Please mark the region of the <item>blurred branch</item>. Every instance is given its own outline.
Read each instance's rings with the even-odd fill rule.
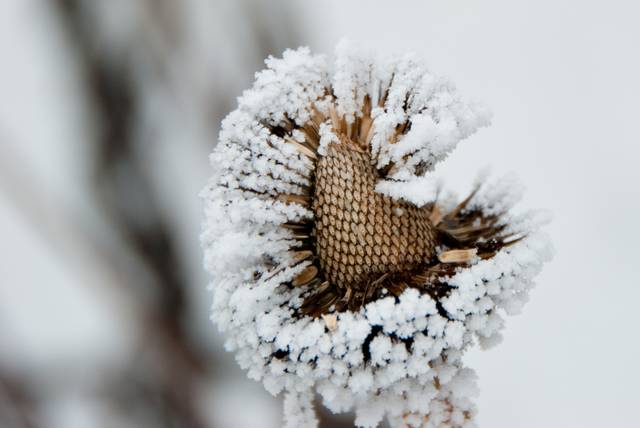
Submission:
[[[147,305],[142,321],[152,334],[140,338],[151,343],[140,345],[141,350],[154,353],[153,358],[160,362],[159,368],[146,378],[163,399],[161,407],[172,412],[167,421],[174,420],[180,426],[197,428],[207,426],[197,405],[195,381],[202,373],[210,358],[197,352],[196,347],[191,343],[184,324],[185,301],[182,266],[177,254],[175,237],[136,154],[134,135],[140,95],[136,87],[135,72],[130,58],[103,54],[97,48],[96,37],[99,33],[83,9],[91,6],[80,1],[62,0],[57,2],[62,21],[70,36],[79,57],[96,117],[101,127],[96,141],[97,149],[94,164],[97,202],[107,215],[121,239],[134,251],[138,260],[153,275],[149,285],[153,287],[155,301]],[[156,403],[150,402],[148,395],[141,394],[136,398],[140,405],[153,408]],[[138,199],[135,206],[143,209],[143,213],[131,211],[132,196]],[[131,376],[141,376],[146,370],[130,369]],[[138,278],[130,278],[128,284],[135,285]],[[133,187],[135,194],[130,194]]]
[[[25,383],[21,380],[17,380],[10,377],[5,373],[0,373],[0,422],[7,428],[9,428],[5,423],[12,421],[18,424],[15,428],[40,428],[36,421],[37,412],[36,407],[37,403],[33,396],[27,391]],[[3,416],[3,411],[11,414]]]
[[[123,304],[127,301],[123,275],[119,273],[118,262],[112,257],[113,251],[92,229],[85,219],[64,202],[64,198],[54,194],[52,189],[28,168],[29,162],[15,150],[11,149],[14,144],[0,144],[0,192],[10,201],[21,217],[41,237],[43,242],[50,245],[52,250],[62,252],[63,258],[67,263],[74,262],[71,266],[73,272],[83,276],[87,284],[96,284],[96,277],[111,285],[119,285]]]

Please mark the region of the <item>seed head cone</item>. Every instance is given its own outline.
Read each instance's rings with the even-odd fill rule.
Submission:
[[[375,191],[375,185],[379,177],[367,151],[358,148],[351,142],[340,144],[332,144],[316,166],[316,179],[313,205],[317,254],[320,266],[327,280],[341,289],[353,289],[361,293],[373,282],[385,274],[408,272],[431,262],[435,254],[435,233],[429,217],[429,212],[410,203],[394,200]]]

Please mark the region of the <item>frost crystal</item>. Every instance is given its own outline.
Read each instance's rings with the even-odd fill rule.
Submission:
[[[448,156],[459,142],[490,121],[486,110],[463,101],[449,82],[431,74],[414,55],[383,59],[347,42],[341,42],[332,63],[304,48],[286,51],[281,59],[267,58],[267,69],[256,74],[255,85],[239,98],[239,107],[223,120],[219,143],[210,158],[215,171],[202,195],[205,203],[205,217],[201,239],[205,254],[205,266],[213,278],[213,320],[227,336],[226,349],[235,353],[239,365],[274,395],[286,390],[285,419],[286,427],[315,427],[313,396],[318,392],[324,406],[337,413],[355,410],[357,427],[375,427],[386,417],[393,427],[472,427],[476,411],[471,399],[476,395],[475,374],[462,363],[463,352],[475,342],[486,348],[499,342],[505,314],[518,313],[528,297],[535,276],[551,255],[549,242],[539,228],[546,220],[535,212],[515,216],[509,212],[520,198],[521,188],[512,176],[491,182],[481,179],[472,195],[461,202],[443,192],[432,176],[433,167]]]

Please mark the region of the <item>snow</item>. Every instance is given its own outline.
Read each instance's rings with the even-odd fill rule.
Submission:
[[[289,50],[285,51],[282,58],[269,57],[265,62],[267,69],[256,73],[256,80],[253,88],[244,92],[238,101],[243,110],[254,116],[259,120],[264,120],[275,125],[283,122],[286,117],[300,123],[305,123],[310,118],[311,107],[315,101],[323,95],[325,88],[328,86],[325,57],[317,55],[312,55],[307,47],[296,50]]]
[[[312,428],[316,427],[318,422],[313,407],[313,393],[308,391],[301,393],[290,392],[285,395],[284,404],[285,428]]]
[[[319,134],[320,138],[319,143],[318,153],[323,156],[326,155],[327,147],[331,144],[341,144],[338,137],[333,130],[331,126],[328,122],[325,122],[320,125]]]
[[[342,40],[336,47],[336,57],[332,79],[332,84],[333,92],[338,100],[337,105],[337,112],[345,117],[348,124],[353,123],[356,116],[361,116],[361,108],[364,102],[364,98],[370,91],[369,84],[372,82],[371,75],[374,64],[372,60],[372,53],[367,51],[364,47],[351,43],[346,40]]]
[[[437,196],[439,188],[438,182],[432,176],[423,176],[404,181],[388,180],[380,180],[377,184],[375,190],[380,193],[391,197],[397,200],[403,200],[412,203],[417,206],[422,206],[435,200]]]
[[[414,55],[380,59],[343,41],[338,47],[332,75],[326,58],[312,55],[307,48],[285,52],[283,59],[268,58],[266,70],[256,74],[256,84],[239,98],[239,107],[223,121],[219,142],[210,158],[215,172],[202,195],[206,209],[201,239],[205,252],[205,268],[211,273],[214,298],[212,319],[227,336],[226,349],[235,352],[239,365],[274,395],[286,390],[285,417],[287,426],[316,426],[310,401],[317,390],[325,406],[335,412],[356,411],[356,425],[374,427],[386,416],[393,427],[425,422],[425,426],[472,426],[475,375],[462,364],[462,354],[476,342],[487,347],[499,341],[505,315],[519,312],[542,265],[552,256],[548,239],[539,229],[542,223],[523,213],[507,226],[529,235],[487,260],[478,260],[449,279],[452,290],[441,302],[443,314],[432,297],[409,288],[397,299],[388,297],[371,302],[358,311],[337,313],[336,328],[326,328],[325,320],[296,315],[307,286],[292,288],[285,286],[311,262],[296,263],[289,252],[297,243],[283,223],[313,218],[313,213],[305,206],[275,200],[282,193],[303,195],[314,174],[307,158],[270,131],[268,126],[284,126],[291,120],[300,126],[308,122],[315,104],[325,103],[332,83],[338,111],[350,122],[358,115],[366,95],[377,101],[379,88],[390,88],[383,107],[375,108],[370,155],[378,168],[393,165],[387,177],[379,181],[376,191],[420,205],[435,200],[442,186],[431,177],[432,168],[479,127],[488,124],[489,116],[485,110],[462,100],[448,81],[433,76]],[[510,210],[520,197],[522,188],[509,176],[481,187],[469,204],[491,214]],[[320,156],[326,146],[340,140],[328,122],[320,126]],[[408,132],[392,142],[397,125],[408,121],[413,125]],[[455,203],[442,203],[445,216]],[[303,136],[293,133],[291,139],[302,142]]]

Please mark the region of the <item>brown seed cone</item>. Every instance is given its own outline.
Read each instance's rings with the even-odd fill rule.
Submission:
[[[406,272],[432,262],[435,254],[435,232],[430,219],[430,211],[417,207],[413,204],[394,200],[373,190],[380,175],[371,163],[369,151],[363,150],[345,138],[341,144],[332,143],[328,146],[326,155],[320,158],[316,167],[315,195],[313,201],[317,253],[322,270],[329,281],[342,289],[364,290],[369,284],[386,274]]]

